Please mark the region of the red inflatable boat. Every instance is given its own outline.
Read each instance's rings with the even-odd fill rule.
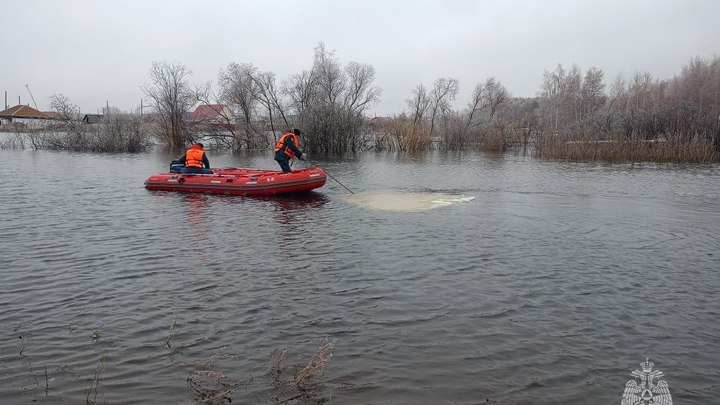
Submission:
[[[288,193],[305,192],[321,187],[326,183],[326,175],[324,171],[318,168],[313,167],[285,173],[278,171],[238,168],[212,169],[214,174],[197,174],[161,173],[150,176],[145,182],[145,187],[150,190],[172,191],[234,195],[272,195]]]

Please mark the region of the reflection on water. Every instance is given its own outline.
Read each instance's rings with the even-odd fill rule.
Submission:
[[[324,194],[313,191],[300,193],[279,195],[275,196],[267,196],[249,197],[270,202],[279,211],[287,211],[291,212],[295,211],[315,209],[319,209],[329,201],[328,197]]]
[[[453,154],[361,154],[348,159],[323,161],[322,166],[358,194],[351,195],[333,180],[313,193],[273,197],[220,196],[147,191],[142,184],[150,173],[166,170],[169,154],[103,155],[32,151],[0,151],[6,172],[0,179],[0,218],[0,404],[86,403],[87,391],[101,364],[97,403],[192,403],[186,380],[220,350],[233,358],[220,371],[239,383],[232,403],[265,405],[270,397],[266,376],[270,353],[288,347],[288,359],[306,360],[327,339],[337,339],[326,380],[334,404],[572,404],[595,405],[618,404],[630,372],[647,356],[662,370],[676,404],[703,405],[717,403],[719,322],[720,174],[718,167],[610,166],[541,162],[515,155]],[[219,166],[277,168],[271,154],[213,155],[209,158]]]
[[[476,197],[468,197],[461,195],[457,195],[441,193],[383,192],[363,192],[344,196],[344,200],[355,205],[366,208],[386,211],[409,212],[419,212],[471,201]]]
[[[273,244],[277,244],[277,253],[291,260],[295,259],[299,253],[296,248],[288,248],[301,242],[308,237],[307,230],[321,213],[322,208],[329,202],[328,198],[323,194],[312,191],[312,192],[265,197],[261,197],[258,201],[265,201],[269,206],[269,215],[279,228],[273,238]]]
[[[190,228],[189,235],[192,241],[193,251],[204,255],[208,254],[209,242],[208,236],[209,232],[207,213],[208,196],[197,194],[182,194],[182,200],[186,208],[187,218],[187,222]]]

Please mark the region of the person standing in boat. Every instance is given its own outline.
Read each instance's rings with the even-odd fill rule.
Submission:
[[[211,174],[213,173],[210,167],[209,161],[204,151],[204,147],[202,143],[195,143],[188,149],[183,157],[175,161],[176,163],[185,165],[181,173],[188,174]]]
[[[289,161],[296,156],[303,161],[307,161],[307,154],[303,152],[299,149],[299,138],[302,133],[299,129],[294,128],[285,132],[278,141],[274,148],[275,154],[274,158],[280,166],[283,172],[292,172]]]

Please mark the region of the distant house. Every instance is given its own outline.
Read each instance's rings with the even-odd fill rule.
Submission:
[[[85,114],[83,118],[82,117],[82,122],[86,124],[95,124],[100,123],[104,119],[104,115],[100,114]]]
[[[214,124],[235,124],[235,118],[231,110],[226,105],[218,104],[204,104],[198,106],[192,114],[193,121]]]
[[[42,112],[25,105],[17,105],[15,106],[0,112],[0,125],[19,124],[23,125],[32,124],[37,124],[46,125],[53,119]]]
[[[42,113],[50,119],[52,120],[59,121],[65,121],[68,119],[62,114],[57,112],[51,111],[43,111]]]
[[[382,131],[386,129],[388,125],[392,122],[392,118],[390,117],[377,117],[377,116],[371,119],[370,118],[369,125],[370,129],[374,131]]]

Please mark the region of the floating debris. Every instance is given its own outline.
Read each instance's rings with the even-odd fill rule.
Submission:
[[[472,201],[475,197],[452,194],[440,193],[413,193],[391,192],[365,192],[345,196],[345,200],[350,203],[361,207],[378,210],[402,212],[419,212],[441,207],[445,207],[460,203]]]

